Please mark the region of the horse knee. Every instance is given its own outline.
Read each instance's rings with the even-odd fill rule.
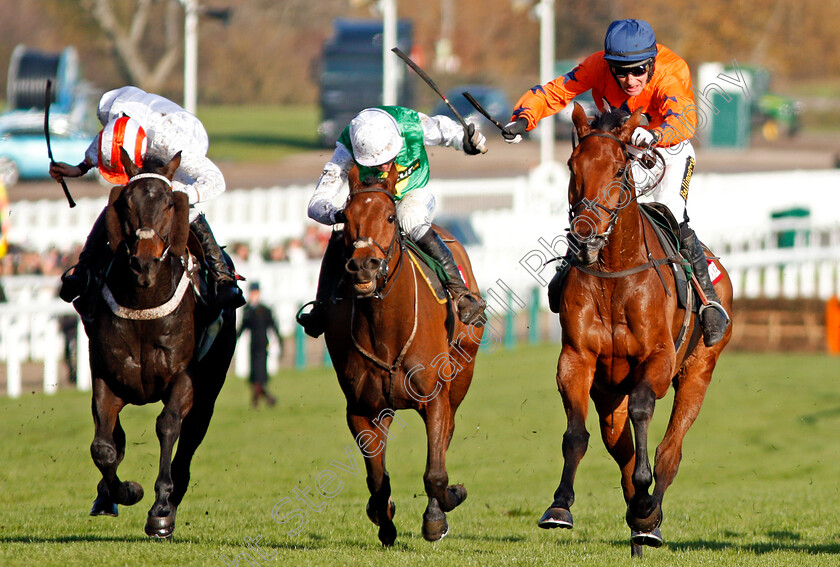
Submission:
[[[628,410],[631,420],[637,423],[642,421],[649,422],[653,415],[656,398],[654,393],[650,388],[642,387],[633,391],[629,397]]]
[[[92,458],[94,462],[99,468],[112,466],[116,464],[118,455],[116,448],[113,444],[101,439],[95,439],[92,443],[90,449]]]
[[[589,439],[590,435],[585,428],[570,428],[563,435],[562,447],[564,458],[570,458],[576,454],[582,456],[588,446]]]
[[[440,471],[427,471],[424,477],[424,482],[427,494],[438,496],[448,485],[448,473],[444,470]]]
[[[158,417],[156,421],[156,433],[159,439],[162,440],[173,435],[177,435],[180,425],[180,418],[176,412],[165,408]]]

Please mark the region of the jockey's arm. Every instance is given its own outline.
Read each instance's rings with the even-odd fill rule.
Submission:
[[[329,162],[325,165],[317,185],[308,205],[308,216],[315,221],[325,225],[332,225],[337,223],[335,216],[342,208],[347,199],[349,191],[346,182],[349,172],[355,163],[352,154],[342,143],[337,142],[335,151]]]
[[[420,112],[417,112],[424,134],[424,145],[431,146],[437,146],[454,147],[463,151],[464,130],[463,126],[451,118],[442,115],[428,116]]]
[[[173,190],[179,190],[187,193],[190,205],[210,200],[216,197],[225,191],[226,187],[224,176],[216,165],[208,157],[190,152],[183,152],[181,156],[181,162],[173,180]]]

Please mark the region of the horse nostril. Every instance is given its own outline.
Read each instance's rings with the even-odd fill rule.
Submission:
[[[365,270],[373,272],[374,271],[378,271],[382,260],[374,257],[370,257],[365,259],[363,266]]]
[[[361,269],[358,262],[356,258],[352,258],[347,261],[345,268],[349,273],[358,273]]]
[[[129,259],[129,266],[131,270],[138,273],[142,271],[142,266],[140,260],[135,256],[131,256]]]

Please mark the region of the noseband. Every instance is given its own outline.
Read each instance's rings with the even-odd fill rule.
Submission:
[[[360,237],[352,243],[353,249],[368,248],[372,250],[377,249],[382,253],[383,257],[378,270],[378,275],[385,280],[381,286],[378,286],[373,296],[381,299],[387,296],[387,292],[384,294],[380,288],[384,288],[387,283],[389,274],[389,266],[394,254],[399,238],[399,229],[395,222],[393,234],[387,249],[370,237]],[[381,193],[387,195],[393,203],[394,195],[390,192],[380,187],[372,186],[359,189],[354,191],[352,195],[356,195],[366,193]]]
[[[609,216],[610,220],[605,231],[601,233],[597,233],[590,236],[585,240],[595,242],[603,241],[603,243],[600,247],[606,246],[608,239],[614,228],[618,217],[618,211],[626,205],[610,208],[600,203],[598,199],[588,199],[584,197],[572,206],[570,207],[569,218],[570,229],[573,228],[574,222],[582,210],[587,211],[596,211],[596,209],[601,209]],[[626,167],[630,157],[627,151],[627,146],[625,142],[612,134],[605,132],[595,131],[585,135],[578,140],[578,145],[588,138],[594,137],[605,138],[617,142],[621,147],[625,160],[625,169],[622,175],[621,182],[621,194],[628,190],[628,177],[630,168]],[[580,238],[574,234],[572,229],[573,237]]]

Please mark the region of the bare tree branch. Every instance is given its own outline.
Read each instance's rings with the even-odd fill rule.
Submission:
[[[178,4],[173,0],[168,0],[163,24],[163,54],[159,56],[149,55],[161,51],[144,49],[149,34],[150,22],[155,2],[151,0],[138,0],[127,26],[121,24],[114,10],[114,2],[120,2],[124,0],[83,0],[81,6],[92,16],[110,44],[117,59],[119,66],[128,82],[151,92],[159,91],[163,86],[176,66],[181,55],[180,39],[171,20],[178,12],[171,7]]]

